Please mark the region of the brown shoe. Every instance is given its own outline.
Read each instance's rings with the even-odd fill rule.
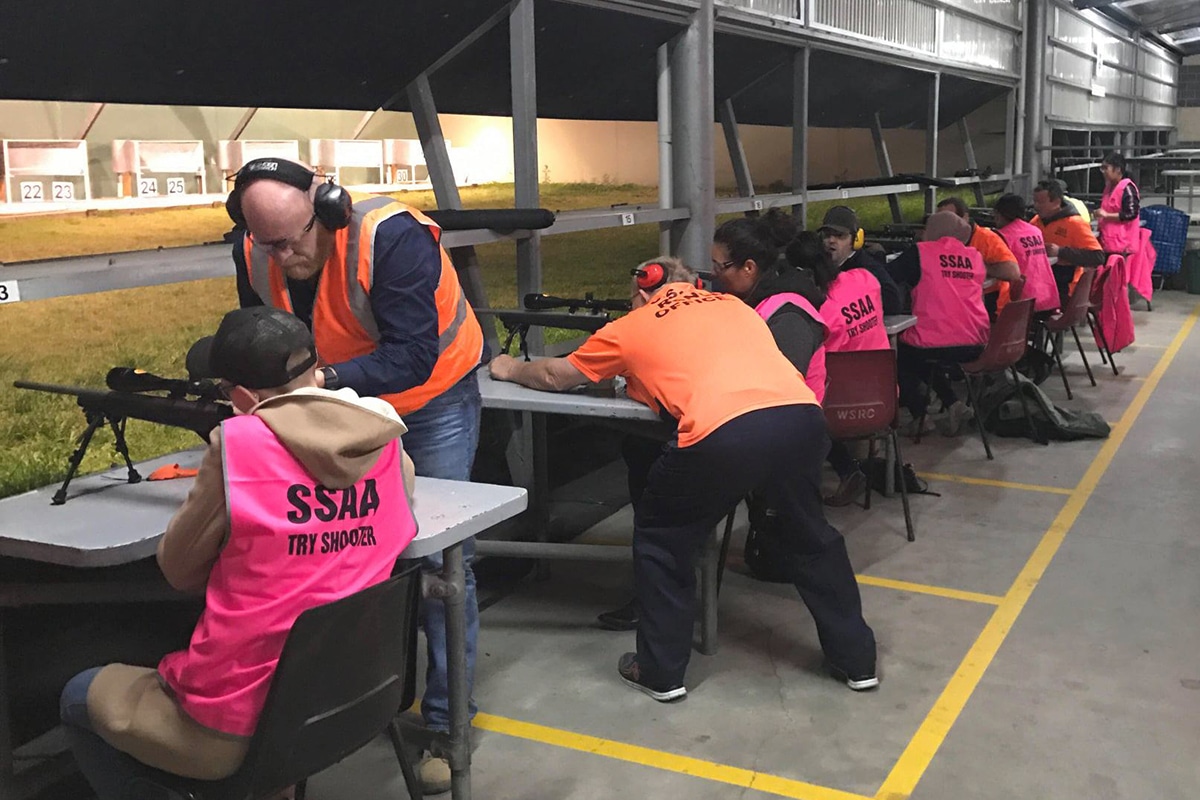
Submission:
[[[856,470],[842,479],[836,491],[824,498],[825,504],[834,507],[841,507],[851,505],[865,489],[867,480],[865,474],[860,470]]]

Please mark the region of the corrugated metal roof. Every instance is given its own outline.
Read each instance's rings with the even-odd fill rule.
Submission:
[[[1093,8],[1106,12],[1120,21],[1130,23],[1138,30],[1156,35],[1166,43],[1186,55],[1200,54],[1200,0],[1075,0],[1074,6],[1079,9]]]

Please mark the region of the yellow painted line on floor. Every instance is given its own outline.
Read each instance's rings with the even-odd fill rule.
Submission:
[[[1071,495],[1074,490],[1066,488],[997,480],[967,476],[939,473],[919,472],[918,476],[927,480],[936,480],[1017,490],[1065,495]]]
[[[872,800],[868,797],[827,787],[671,753],[479,712],[473,721],[476,728],[545,744],[574,750],[708,780],[800,800]]]
[[[1111,435],[1091,462],[1087,471],[1043,537],[995,612],[958,667],[955,673],[877,793],[876,800],[903,800],[910,796],[999,649],[1063,541],[1064,537],[1076,521],[1144,407],[1195,325],[1200,313],[1199,304],[1189,316],[1122,417],[1113,427]]]
[[[866,575],[856,575],[859,584],[868,585],[959,600],[992,605],[998,605],[1005,599],[1000,596],[955,589],[951,588],[910,582]]]

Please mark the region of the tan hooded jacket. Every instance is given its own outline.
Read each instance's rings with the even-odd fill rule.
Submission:
[[[91,726],[105,741],[150,766],[190,778],[216,780],[230,776],[243,762],[250,741],[202,726],[187,715],[163,686],[155,669],[113,663],[100,670],[89,689],[87,700]],[[253,410],[312,475],[329,488],[344,488],[360,480],[377,460],[383,447],[406,431],[391,405],[377,398],[361,398],[349,388],[336,391],[312,388],[299,390],[265,400]],[[179,591],[204,593],[210,571],[230,534],[224,487],[221,431],[213,430],[192,490],[169,524],[158,546],[157,559],[166,580]],[[405,452],[403,456],[405,486],[411,503],[415,478],[411,460]]]

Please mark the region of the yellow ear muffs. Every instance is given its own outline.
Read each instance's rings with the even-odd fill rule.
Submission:
[[[852,247],[855,251],[862,249],[865,241],[865,231],[861,227],[856,230],[853,238]]]

